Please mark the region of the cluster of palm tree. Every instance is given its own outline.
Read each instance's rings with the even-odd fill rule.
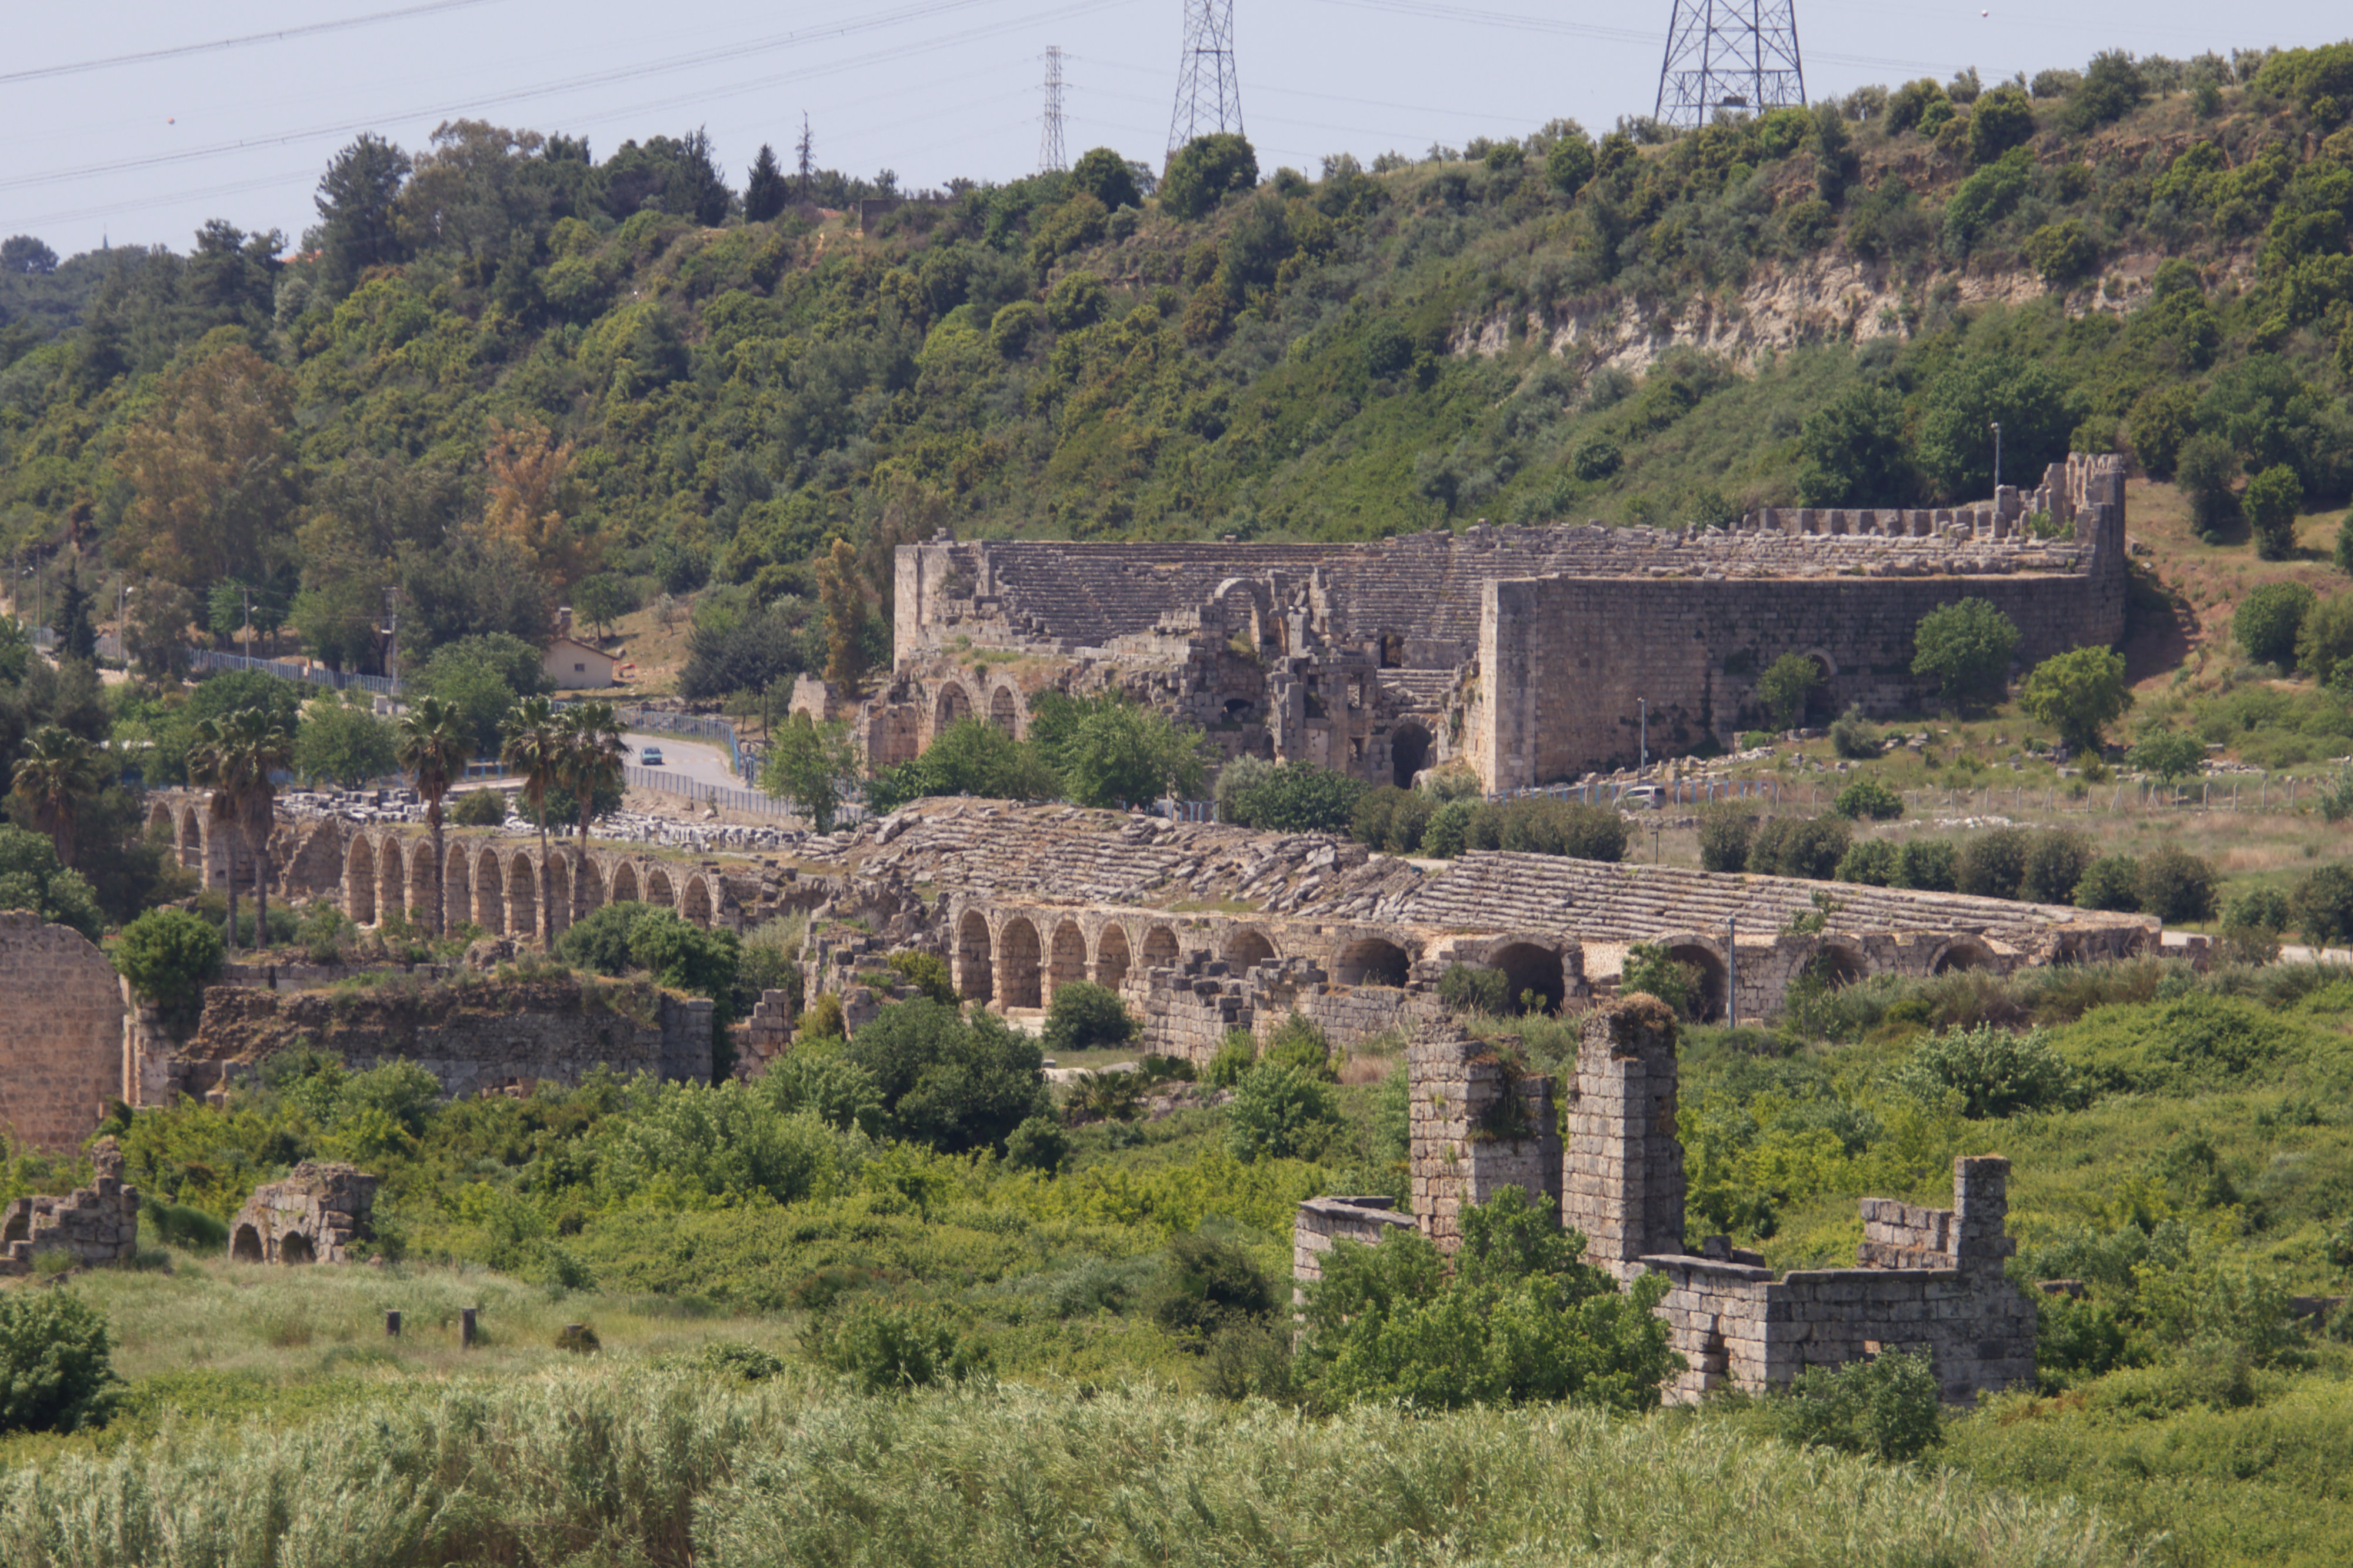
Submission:
[[[255,947],[268,944],[268,889],[270,874],[270,840],[277,788],[270,775],[292,767],[294,742],[287,730],[268,710],[257,707],[239,710],[198,722],[187,763],[191,784],[208,790],[207,816],[226,836],[229,849],[226,879],[227,901],[227,943],[234,948],[237,931],[237,851],[243,850],[251,867],[257,918]]]
[[[543,696],[519,701],[501,725],[501,764],[521,779],[539,829],[542,851],[537,868],[537,934],[543,943],[552,943],[554,932],[547,856],[546,799],[553,790],[567,790],[576,804],[580,853],[586,858],[596,795],[622,782],[628,752],[616,710],[609,703],[584,702],[558,710]],[[444,847],[442,804],[472,753],[471,729],[456,707],[429,696],[417,699],[396,721],[396,755],[401,767],[414,775],[418,793],[426,799],[432,842],[435,887],[433,904],[436,935],[446,934],[446,910],[442,889]],[[585,889],[576,874],[570,881],[570,918],[576,919]]]
[[[72,866],[81,801],[99,793],[103,782],[98,748],[63,726],[49,724],[36,730],[27,740],[25,755],[16,762],[11,793],[26,805],[39,828],[48,833],[60,866]]]

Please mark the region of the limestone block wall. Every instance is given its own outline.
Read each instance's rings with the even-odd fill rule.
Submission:
[[[107,1103],[124,1092],[125,1002],[117,974],[105,954],[77,931],[24,911],[0,912],[0,1127],[26,1144],[56,1153],[76,1151],[105,1114]]]
[[[1580,1031],[1576,1086],[1561,1190],[1561,1223],[1587,1236],[1586,1258],[1623,1280],[1638,1275],[1645,1255],[1683,1252],[1685,1179],[1683,1150],[1676,1134],[1678,1074],[1675,1016],[1657,1000],[1639,994],[1599,1005],[1587,1014]]]
[[[259,1185],[231,1222],[229,1257],[239,1261],[290,1264],[349,1262],[353,1243],[372,1238],[373,1203],[380,1178],[348,1163],[305,1162],[299,1163],[284,1181]]]
[[[15,1199],[0,1211],[0,1278],[31,1273],[37,1253],[67,1252],[79,1265],[95,1266],[129,1260],[136,1252],[138,1190],[122,1184],[123,1160],[113,1138],[100,1139],[91,1151],[96,1174],[92,1185],[62,1196],[31,1195]]]
[[[1390,1231],[1413,1228],[1415,1217],[1394,1208],[1394,1200],[1385,1195],[1365,1196],[1328,1196],[1307,1199],[1300,1204],[1294,1219],[1293,1240],[1294,1301],[1303,1299],[1305,1286],[1322,1280],[1324,1256],[1342,1240],[1377,1246]]]
[[[1447,1251],[1460,1247],[1461,1209],[1487,1203],[1507,1187],[1517,1187],[1539,1207],[1558,1211],[1562,1159],[1550,1077],[1519,1074],[1490,1047],[1445,1025],[1426,1029],[1407,1051],[1410,1086],[1410,1175],[1414,1213],[1425,1235]]]

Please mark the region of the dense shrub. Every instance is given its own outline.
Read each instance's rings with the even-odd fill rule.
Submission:
[[[507,821],[508,804],[503,792],[494,789],[478,789],[457,795],[448,815],[451,824],[463,827],[496,827]]]
[[[622,900],[599,907],[571,925],[556,939],[555,956],[565,963],[611,977],[631,973],[630,938],[639,921],[656,911],[657,906],[636,900]]]
[[[881,1097],[871,1075],[843,1056],[838,1045],[807,1043],[772,1062],[757,1082],[760,1090],[781,1113],[807,1113],[839,1131],[858,1130],[871,1136],[881,1132],[884,1121]]]
[[[2225,927],[2267,931],[2274,935],[2289,928],[2293,921],[2290,900],[2286,893],[2276,888],[2266,886],[2247,887],[2235,894],[2223,907],[2221,919]]]
[[[1141,1027],[1114,992],[1091,982],[1068,982],[1057,987],[1049,1009],[1042,1039],[1045,1050],[1058,1054],[1118,1047],[1138,1035]]]
[[[1227,1034],[1209,1061],[1201,1071],[1199,1080],[1214,1088],[1232,1089],[1257,1066],[1260,1049],[1255,1036],[1250,1029],[1233,1029]]]
[[[807,1352],[818,1364],[844,1376],[860,1393],[870,1395],[902,1393],[936,1384],[961,1383],[987,1372],[992,1359],[986,1344],[962,1332],[940,1310],[920,1303],[862,1302],[838,1317],[820,1317],[807,1334]]]
[[[2325,867],[2305,877],[2289,898],[2295,924],[2307,943],[2316,946],[2339,945],[2353,940],[2353,868],[2339,865]]]
[[[1894,885],[1898,858],[1897,847],[1887,839],[1868,839],[1852,844],[1835,868],[1835,879],[1841,882],[1882,887]]]
[[[2208,861],[2168,843],[2152,851],[2141,861],[2139,887],[2141,910],[2172,924],[2211,919],[2215,908],[2215,876]]]
[[[1902,817],[1905,808],[1901,797],[1876,777],[1862,777],[1850,784],[1837,795],[1831,809],[1836,815],[1851,819],[1893,820]]]
[[[1879,756],[1883,749],[1883,740],[1878,731],[1866,721],[1860,704],[1852,704],[1830,728],[1830,738],[1836,754],[1845,760],[1868,760]]]
[[[1399,854],[1412,854],[1420,850],[1430,820],[1439,808],[1439,802],[1420,791],[1384,785],[1367,791],[1357,802],[1350,826],[1353,837],[1373,849]]]
[[[2051,1034],[2051,1042],[2085,1087],[2101,1091],[2179,1093],[2235,1083],[2305,1049],[2306,1041],[2301,1026],[2249,1000],[2193,990],[2166,1002],[2105,1006]]]
[[[1934,1104],[1950,1091],[1961,1095],[1964,1115],[1971,1119],[2002,1118],[2023,1111],[2063,1109],[2073,1094],[2073,1072],[2042,1029],[2021,1034],[1983,1023],[1972,1030],[1952,1029],[1922,1037],[1893,1077],[1899,1087]]]
[[[1439,994],[1442,1005],[1451,1012],[1459,1014],[1474,1013],[1501,1016],[1514,1011],[1509,978],[1501,969],[1476,967],[1458,963],[1450,964],[1440,978]]]
[[[1831,880],[1852,842],[1852,823],[1833,812],[1815,818],[1775,817],[1766,819],[1752,837],[1746,859],[1746,869],[1755,873],[1821,880]]]
[[[1908,889],[1935,891],[1954,891],[1958,886],[1958,848],[1952,840],[1938,838],[1916,838],[1905,842],[1898,850],[1894,886]]]
[[[2150,1352],[2112,1306],[2060,1294],[2038,1297],[2036,1368],[2038,1387],[2048,1394],[2059,1393],[2079,1379],[2098,1378],[2124,1367],[2146,1364]]]
[[[955,1009],[922,998],[886,1006],[850,1039],[844,1055],[873,1079],[890,1126],[901,1137],[926,1142],[947,1153],[1001,1145],[1025,1119],[1050,1113],[1051,1103],[1040,1074],[1042,1053],[1038,1044],[989,1013],[976,1012],[968,1022]]]
[[[1942,1410],[1938,1383],[1927,1352],[1892,1349],[1873,1360],[1832,1368],[1810,1367],[1797,1377],[1787,1394],[1769,1396],[1764,1404],[1775,1430],[1788,1441],[1899,1462],[1914,1458],[1943,1442]]]
[[[2077,883],[2073,901],[2083,909],[2124,912],[2139,910],[2141,897],[2141,863],[2131,855],[2117,853],[2093,859]]]
[[[1324,1030],[1293,1010],[1265,1041],[1260,1062],[1264,1067],[1294,1068],[1309,1076],[1326,1082],[1336,1079],[1332,1046]]]
[[[1261,1064],[1241,1076],[1229,1111],[1228,1146],[1235,1158],[1246,1162],[1299,1157],[1318,1152],[1341,1122],[1336,1101],[1323,1078],[1298,1068]]]
[[[1751,842],[1757,830],[1756,817],[1725,806],[1704,813],[1699,826],[1699,847],[1703,869],[1715,872],[1738,873],[1746,869]]]
[[[0,1294],[0,1434],[21,1431],[69,1432],[105,1423],[120,1381],[111,1369],[112,1335],[103,1314],[71,1291],[25,1287]]]
[[[1145,1314],[1161,1328],[1200,1349],[1217,1331],[1270,1317],[1276,1305],[1273,1285],[1244,1248],[1231,1242],[1187,1231],[1170,1237],[1166,1265],[1145,1297]]]
[[[1998,700],[2006,686],[2009,668],[2021,637],[2016,625],[1986,599],[1966,598],[1933,610],[1924,616],[1915,631],[1914,676],[1935,683],[1941,698],[1949,707],[1965,708]]]
[[[2021,828],[1998,828],[1966,840],[1959,851],[1956,869],[1956,890],[1972,896],[2010,900],[2018,898],[2024,879],[2031,836]]]
[[[1461,854],[1467,845],[1470,825],[1481,806],[1480,803],[1468,799],[1457,799],[1440,805],[1433,814],[1424,834],[1421,848],[1422,855],[1441,858],[1452,858]]]
[[[2093,858],[2090,841],[2083,833],[2067,829],[2046,829],[2033,834],[2028,843],[2017,897],[2028,901],[2052,904],[2073,903],[2077,887]]]
[[[1482,805],[1474,809],[1464,829],[1466,848],[1552,855],[1614,863],[1623,858],[1629,835],[1626,819],[1612,808],[1532,795],[1504,803]]]
[[[1700,976],[1692,966],[1672,958],[1665,948],[1657,943],[1642,942],[1630,945],[1622,964],[1619,989],[1620,995],[1641,992],[1655,997],[1681,1016],[1688,1017],[1702,994]]]
[[[1016,1170],[1034,1170],[1049,1174],[1056,1173],[1071,1156],[1070,1138],[1060,1122],[1050,1116],[1032,1115],[1018,1125],[1006,1141],[1006,1161]]]
[[[225,963],[225,945],[220,931],[185,910],[164,909],[145,912],[124,928],[111,952],[115,966],[139,994],[153,1003],[168,1017],[184,1022],[201,1010],[203,988],[218,978]]]
[[[1267,768],[1250,783],[1222,796],[1224,819],[1243,826],[1282,832],[1349,833],[1358,801],[1367,791],[1367,785],[1337,771],[1295,761]]]

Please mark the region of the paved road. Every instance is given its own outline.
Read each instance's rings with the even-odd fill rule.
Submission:
[[[628,763],[637,766],[645,747],[659,748],[664,759],[662,771],[724,788],[744,788],[739,776],[733,773],[726,748],[668,734],[647,732],[625,732],[624,738],[629,747]]]

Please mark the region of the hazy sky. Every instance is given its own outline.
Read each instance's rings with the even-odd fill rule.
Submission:
[[[186,247],[209,216],[298,238],[315,216],[311,197],[326,160],[364,129],[419,150],[438,121],[459,116],[587,136],[600,160],[625,140],[707,126],[733,184],[765,141],[787,162],[806,112],[820,164],[862,174],[892,168],[905,187],[936,186],[954,175],[1002,180],[1037,168],[1044,50],[1064,50],[1068,153],[1103,143],[1157,164],[1166,148],[1183,24],[1184,0],[884,0],[867,5],[707,0],[681,6],[606,0],[246,0],[221,6],[154,0],[14,7],[0,77],[0,234],[34,233],[65,256],[111,241]],[[1672,0],[1577,8],[1503,0],[1233,0],[1246,128],[1267,169],[1345,150],[1362,156],[1524,132],[1567,114],[1596,130],[1651,109]],[[1985,79],[2083,62],[2104,47],[2187,57],[2207,49],[2324,43],[2353,32],[2343,8],[2309,0],[2243,0],[2232,5],[2145,0],[2126,16],[2112,0],[1902,4],[1800,0],[1808,89],[1816,97],[1977,65]]]

